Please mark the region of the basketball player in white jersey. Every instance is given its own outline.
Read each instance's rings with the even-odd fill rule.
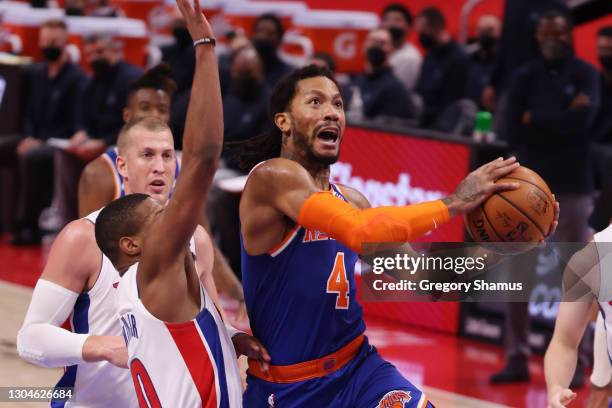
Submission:
[[[242,387],[232,343],[221,318],[206,288],[201,285],[196,273],[196,265],[187,245],[197,225],[197,212],[202,209],[219,160],[223,141],[223,120],[220,89],[212,30],[202,14],[198,0],[191,6],[187,0],[176,0],[194,42],[196,65],[193,88],[185,128],[182,167],[172,198],[165,207],[144,194],[132,194],[112,202],[100,212],[96,225],[96,242],[122,275],[117,299],[124,337],[128,347],[129,363],[141,407],[175,406],[180,407],[238,407],[242,405]],[[128,125],[124,131],[128,133],[139,127],[149,132],[168,133],[167,125],[154,118]]]
[[[599,401],[592,397],[598,393],[591,392],[587,407],[607,407],[611,376],[609,365],[597,359],[608,359],[612,361],[612,302],[612,225],[604,230],[594,235],[593,241],[573,256],[567,266],[564,275],[565,292],[573,301],[560,303],[553,335],[545,356],[545,374],[547,386],[549,408],[559,408],[568,406],[577,396],[569,387],[576,366],[578,345],[590,320],[592,301],[597,301],[600,308],[607,340],[607,349],[598,346],[599,342],[595,339],[594,362],[594,374],[591,378],[595,386],[609,389],[596,397]],[[567,281],[572,281],[572,287],[568,287]]]
[[[146,192],[152,194],[149,187],[150,179],[134,177],[135,170],[130,171],[132,178],[125,173],[125,166],[119,168],[119,164],[125,164],[125,159],[119,156],[117,146],[111,146],[106,152],[85,166],[79,180],[78,196],[79,216],[84,217],[108,204],[112,200],[133,192]],[[177,85],[171,78],[170,67],[164,63],[150,69],[130,86],[128,92],[127,105],[123,111],[123,118],[125,123],[146,117],[157,117],[167,123],[169,119],[171,107],[171,99]],[[213,241],[215,253],[213,268],[213,277],[218,288],[232,298],[239,302],[237,321],[246,318],[246,311],[242,286],[223,255]],[[177,156],[176,173],[177,177],[180,169],[180,157]],[[205,225],[204,212],[202,212],[202,225]]]
[[[96,213],[88,217],[72,222],[65,227],[56,239],[50,251],[47,264],[33,292],[32,300],[17,340],[18,351],[21,357],[30,362],[45,367],[66,367],[65,373],[57,386],[74,387],[74,398],[65,406],[105,407],[109,406],[128,407],[137,405],[136,394],[127,369],[117,367],[125,367],[127,363],[127,353],[120,325],[116,318],[115,297],[119,276],[107,258],[103,257],[95,241],[94,225]],[[124,158],[125,170],[130,180],[147,181],[133,185],[126,179],[126,186],[132,191],[150,194],[161,203],[167,202],[173,179],[175,164],[172,134],[163,133],[144,134],[133,138],[123,138],[118,142]],[[197,267],[210,297],[217,297],[214,283],[210,277],[211,248],[209,236],[199,227],[195,234]],[[256,346],[248,336],[241,334],[233,337],[237,352],[246,352]],[[62,323],[68,320],[68,327],[62,328]],[[64,406],[58,400],[53,406]]]

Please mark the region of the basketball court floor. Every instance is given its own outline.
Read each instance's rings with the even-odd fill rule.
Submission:
[[[424,390],[436,407],[479,408],[526,407],[546,407],[546,391],[543,370],[543,359],[539,356],[532,356],[529,365],[532,381],[527,384],[493,386],[488,383],[489,375],[502,368],[504,362],[502,347],[484,343],[402,326],[384,321],[367,319],[369,341],[378,348],[383,357],[390,361],[412,382]],[[62,369],[43,369],[22,361],[18,356],[15,347],[16,335],[28,306],[32,289],[44,265],[45,250],[39,247],[17,248],[8,245],[5,238],[0,237],[0,339],[0,387],[35,386],[53,386],[61,375]],[[42,403],[0,403],[0,407],[26,408],[48,406]],[[583,407],[589,390],[586,386],[578,390],[578,399],[570,406]],[[235,310],[236,305],[228,301],[224,303],[230,313]]]

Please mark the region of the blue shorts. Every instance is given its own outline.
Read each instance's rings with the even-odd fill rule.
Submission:
[[[289,408],[298,407],[372,408],[378,407],[385,408],[433,408],[432,404],[428,402],[422,392],[401,375],[393,365],[381,358],[376,349],[368,343],[366,339],[357,356],[342,368],[324,377],[288,384],[272,383],[247,374],[247,388],[243,396],[243,404],[245,408],[274,407]]]

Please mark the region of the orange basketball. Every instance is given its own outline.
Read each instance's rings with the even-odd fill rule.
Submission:
[[[473,240],[477,242],[522,244],[517,251],[512,251],[513,245],[495,245],[499,252],[518,252],[529,249],[545,238],[554,219],[554,209],[555,201],[549,188],[544,180],[535,172],[525,167],[521,167],[496,182],[515,182],[521,184],[517,190],[495,193],[490,197],[478,208],[466,216],[466,226]]]

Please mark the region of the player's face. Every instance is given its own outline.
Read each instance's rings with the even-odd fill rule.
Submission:
[[[176,165],[176,158],[173,143],[173,139],[170,131],[150,131],[137,127],[131,130],[129,142],[122,160],[118,160],[120,171],[125,181],[126,193],[142,193],[147,194],[160,203],[165,204],[173,187]]]
[[[296,93],[290,107],[291,129],[291,141],[298,154],[305,154],[309,160],[328,165],[336,162],[340,152],[340,145],[345,127],[345,116],[342,97],[335,83],[326,77],[321,76],[302,80],[298,83]]]
[[[146,117],[156,117],[168,124],[170,109],[170,98],[168,94],[162,90],[146,88],[144,89],[140,89],[131,96],[128,102],[128,106],[124,110],[123,116],[126,123]]]

